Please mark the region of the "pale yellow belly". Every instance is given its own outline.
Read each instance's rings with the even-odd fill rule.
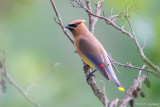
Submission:
[[[82,60],[91,67],[95,69],[96,69],[88,59],[82,52],[80,52],[78,53]]]

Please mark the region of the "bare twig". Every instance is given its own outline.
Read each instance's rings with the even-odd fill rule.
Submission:
[[[6,64],[5,57],[5,51],[4,50],[0,50],[0,51],[2,54],[3,65],[4,67],[3,66],[4,70],[4,75],[6,75],[6,70],[7,72],[6,68]]]
[[[125,10],[126,14],[126,18],[127,20],[132,33],[132,35],[135,39],[136,38],[135,35],[132,25],[130,21],[129,17],[128,13],[129,15],[128,10],[128,9],[127,5],[126,0],[125,1],[125,8],[126,12]]]
[[[72,43],[73,44],[74,44],[74,40],[73,39],[70,35],[66,30],[61,19],[60,14],[59,14],[57,9],[53,1],[51,0],[50,1],[55,12],[59,22],[58,22],[62,29],[64,33]],[[57,21],[56,20],[56,22],[57,22]]]
[[[102,14],[101,13],[102,3],[103,5],[104,0],[98,0],[98,2],[96,6],[95,14],[98,15]],[[98,20],[98,18],[97,17],[93,17],[92,15],[93,19],[90,26],[89,27],[90,32],[93,33],[94,33],[94,27],[96,23]]]
[[[27,88],[27,92],[28,92],[35,86],[42,80],[43,80],[46,75],[54,68],[52,67],[59,65],[59,63],[54,63],[56,64],[52,64],[48,70],[44,72],[42,76],[37,80],[33,83],[28,86]]]
[[[96,23],[98,20],[98,18],[94,16],[89,13],[88,12],[89,18],[89,31],[92,33],[94,33],[94,27]],[[96,15],[100,15],[101,13],[102,3],[103,5],[104,0],[98,0],[98,4],[97,2],[96,7],[95,13]],[[92,12],[91,6],[89,0],[86,0],[86,4],[89,11]]]
[[[148,69],[137,67],[130,64],[131,63],[122,64],[118,62],[113,62],[114,64],[118,64],[117,65],[126,67],[135,69],[140,70],[146,71],[151,73],[154,74],[154,72]],[[155,75],[156,75],[156,74],[155,73]]]
[[[7,66],[6,68],[5,56],[5,52],[2,50],[1,49],[2,54],[2,58],[4,67],[4,74],[3,74],[5,79],[16,88],[19,92],[23,94],[26,99],[33,105],[36,107],[40,107],[40,105],[34,102],[32,98],[31,100],[31,98],[28,94],[27,92],[26,92],[19,86],[18,85],[11,77],[7,72],[7,68],[6,70]]]
[[[125,94],[124,98],[123,98],[121,103],[119,107],[126,107],[127,103],[133,98],[132,96],[132,92],[137,89],[137,87],[147,78],[145,77],[147,76],[144,75],[136,77],[132,85]]]
[[[140,70],[141,73],[143,71],[141,70],[149,72],[155,75],[156,75],[156,73],[148,69],[145,68],[148,66],[144,65],[144,67],[140,68],[132,65],[130,61],[130,63],[127,62],[126,64],[122,64],[118,62],[114,61],[114,60],[109,52],[108,56],[109,55],[108,57],[111,62],[112,62],[112,66],[119,72],[119,71],[114,64],[116,64],[120,66],[124,66],[126,69],[126,67],[134,69]]]
[[[106,95],[105,86],[105,82],[102,80],[99,81],[103,83],[103,92],[105,99],[105,107],[108,107],[109,103],[109,101]]]
[[[89,21],[89,29],[91,32],[92,34],[93,32],[92,28],[93,24],[92,26],[93,19],[93,16],[88,13]],[[90,1],[88,0],[84,0],[86,1],[86,5],[89,11],[90,10],[92,13],[91,4],[90,6]]]
[[[72,7],[81,8],[80,6],[76,6],[71,2],[72,1],[73,1],[75,0],[71,0],[71,1],[70,2],[72,6]]]
[[[124,13],[125,12],[121,12],[121,13],[117,15],[113,15],[112,11],[113,13],[113,7],[110,12],[110,15],[108,19],[112,21],[113,23],[119,18],[123,21],[124,21],[121,17]],[[104,17],[105,17],[105,16],[104,15]]]
[[[16,83],[7,72],[6,73],[5,77],[7,81],[15,87],[19,92],[23,94],[28,101],[36,107],[40,107],[40,105],[34,102],[32,98],[31,100],[31,98],[28,94],[28,93],[24,91],[21,87],[16,84]]]
[[[144,36],[144,38],[142,47],[142,51],[146,45],[146,41]]]
[[[110,103],[109,107],[117,107],[119,100],[120,99],[117,98],[113,99],[114,100]]]
[[[144,69],[148,66],[144,65],[143,64],[142,69]],[[141,76],[142,72],[142,70],[139,71],[139,76]]]

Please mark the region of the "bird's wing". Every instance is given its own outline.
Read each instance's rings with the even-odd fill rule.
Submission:
[[[108,80],[109,80],[109,77],[105,68],[106,65],[104,63],[104,59],[99,47],[98,44],[97,44],[92,40],[90,40],[90,39],[86,37],[82,37],[79,43],[79,48],[87,58],[94,66],[97,70],[99,70],[102,75]]]

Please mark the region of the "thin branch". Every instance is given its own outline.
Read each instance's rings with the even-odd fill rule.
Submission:
[[[33,83],[28,86],[27,88],[27,92],[28,92],[34,87],[42,80],[43,80],[48,73],[54,68],[52,67],[59,65],[59,63],[54,63],[56,64],[52,64],[47,71],[44,72],[42,76],[41,74],[41,77]]]
[[[96,17],[92,15],[89,13],[88,12],[89,18],[89,30],[93,35],[94,31],[94,27],[97,21],[98,21],[98,17]],[[98,4],[97,2],[96,7],[95,13],[96,15],[100,15],[101,13],[102,3],[103,5],[104,0],[98,0]],[[89,11],[92,12],[92,11],[89,0],[86,0],[86,4]]]
[[[93,22],[92,24],[93,20],[93,16],[92,15],[88,13],[89,21],[89,30],[92,34],[93,32],[92,28],[93,26]],[[90,6],[90,1],[88,0],[84,0],[86,1],[86,5],[89,11],[90,10],[92,13],[91,4]]]
[[[114,61],[114,60],[109,52],[108,56],[109,55],[108,57],[111,62],[113,67],[119,72],[119,71],[114,64],[116,64],[120,66],[124,66],[126,69],[126,67],[135,69],[140,70],[141,73],[143,71],[141,70],[149,72],[155,75],[156,75],[156,73],[148,69],[145,68],[148,66],[144,65],[144,67],[140,68],[132,65],[130,61],[130,63],[127,62],[126,64],[122,64],[118,62]]]
[[[148,66],[144,65],[143,64],[142,69],[144,69]],[[142,70],[139,71],[139,77],[142,73]]]
[[[126,18],[127,20],[132,33],[132,35],[135,39],[136,38],[135,35],[132,25],[130,21],[129,17],[128,13],[129,15],[128,10],[126,0],[125,1],[125,6],[126,14]]]
[[[119,100],[120,99],[117,98],[113,99],[114,100],[110,103],[109,107],[117,107]]]
[[[142,51],[146,45],[146,41],[144,36],[144,38],[142,47]]]
[[[73,44],[74,44],[74,40],[73,39],[70,35],[66,30],[63,23],[59,13],[58,12],[58,11],[53,1],[51,0],[50,1],[55,12],[59,22],[59,24],[61,27],[64,33],[72,43]]]
[[[55,16],[54,19],[55,21],[59,26],[60,24],[57,20]]]
[[[121,14],[113,15],[113,7],[110,12],[110,15],[108,19],[112,21],[114,23],[119,17],[123,22],[124,20],[120,17],[125,13],[123,12],[119,13]],[[104,17],[105,17],[105,16],[104,15]]]
[[[148,69],[137,67],[130,64],[131,63],[122,64],[118,62],[113,62],[113,64],[116,64],[120,66],[124,66],[126,69],[126,67],[135,69],[140,70],[146,71],[154,74],[154,72]]]
[[[27,92],[26,92],[19,86],[17,84],[11,77],[7,72],[7,68],[6,70],[7,66],[6,68],[5,56],[5,52],[3,50],[1,51],[2,53],[3,66],[4,64],[3,68],[4,66],[4,74],[3,74],[6,80],[16,88],[19,92],[23,94],[26,99],[33,105],[36,107],[40,107],[40,105],[34,102],[31,98],[31,96],[30,98]]]
[[[108,106],[110,102],[107,97],[106,95],[105,86],[105,82],[102,80],[99,81],[103,83],[103,92],[105,99],[104,97],[105,101],[104,99],[105,103],[105,107],[109,107]]]
[[[28,93],[24,91],[21,87],[16,84],[16,83],[7,72],[6,73],[5,77],[7,81],[11,84],[21,93],[22,93],[27,100],[36,107],[40,107],[40,105],[34,102],[32,98],[31,100],[31,98],[28,94]]]
[[[91,9],[90,1],[89,0],[85,0],[86,4],[86,5],[89,11],[90,10],[92,13],[92,7]],[[89,16],[90,18],[90,15]]]
[[[6,75],[6,70],[7,72],[6,68],[6,64],[5,57],[5,51],[4,50],[0,50],[1,54],[2,52],[2,58],[3,64],[4,68],[3,66],[4,70],[4,75]]]
[[[81,8],[80,6],[75,6],[71,1],[74,1],[72,0],[71,0],[70,3],[72,6],[72,7]]]

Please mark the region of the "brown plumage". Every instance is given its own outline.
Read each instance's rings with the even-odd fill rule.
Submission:
[[[83,61],[93,68],[98,70],[108,81],[110,78],[111,77],[118,87],[120,91],[124,91],[124,89],[121,85],[116,76],[113,69],[107,53],[101,44],[90,32],[87,28],[87,27],[82,23],[86,21],[84,20],[77,20],[72,22],[65,28],[67,28],[72,32],[74,39],[74,44],[77,52]]]

